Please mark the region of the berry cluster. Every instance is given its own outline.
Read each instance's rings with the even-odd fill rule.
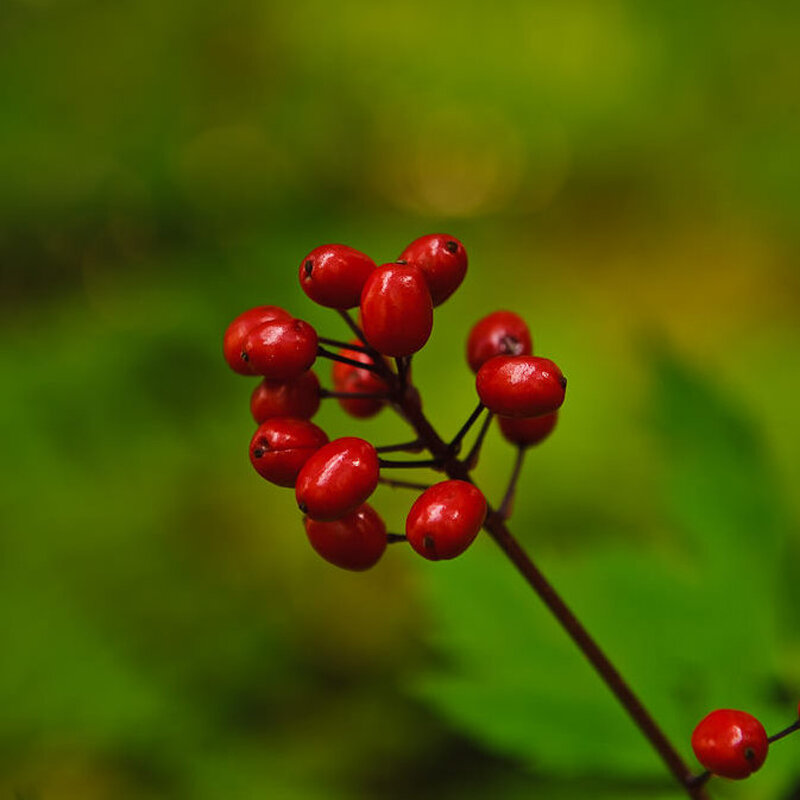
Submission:
[[[475,375],[479,405],[452,441],[441,440],[422,414],[420,396],[411,379],[411,356],[423,348],[432,333],[434,308],[446,301],[461,284],[467,272],[467,254],[461,242],[450,236],[435,234],[415,239],[394,262],[378,265],[368,256],[343,244],[315,247],[299,264],[299,283],[310,300],[337,311],[355,336],[349,342],[320,337],[310,324],[275,306],[258,306],[239,315],[224,332],[224,356],[234,372],[263,378],[251,394],[250,409],[258,427],[250,443],[250,460],[259,475],[278,486],[293,487],[311,546],[326,560],[345,569],[364,570],[378,562],[389,542],[405,541],[424,558],[435,560],[455,558],[472,543],[489,513],[508,516],[523,451],[545,439],[556,425],[557,411],[564,399],[566,380],[554,362],[532,354],[532,339],[525,321],[511,311],[497,311],[476,322],[467,339],[466,358]],[[350,436],[329,441],[327,434],[311,421],[324,398],[336,398],[345,412],[355,418],[372,417],[389,404],[409,422],[418,437],[408,443],[378,447],[364,439]],[[509,489],[498,511],[492,511],[470,476],[493,416],[498,415],[501,434],[519,448],[519,457]],[[367,502],[380,482],[422,490],[406,517],[405,534],[388,533],[380,515]],[[425,466],[447,473],[448,479],[429,485],[387,479],[384,469]],[[488,413],[470,454],[460,460],[461,442],[485,409]],[[332,360],[332,389],[322,388],[312,367],[319,357]],[[386,460],[382,454],[393,452],[419,453],[426,449],[429,457],[403,461]],[[356,307],[360,310],[357,323],[348,312]]]

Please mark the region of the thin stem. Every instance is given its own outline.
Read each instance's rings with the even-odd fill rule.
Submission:
[[[332,352],[320,346],[317,351],[318,356],[350,365],[358,368],[367,370],[374,373],[383,374],[383,371],[375,364],[361,362]]]
[[[518,446],[514,465],[507,489],[502,501],[498,510],[498,514],[505,520],[509,519],[513,510],[513,504],[515,496],[517,483],[522,469],[526,452],[526,447]]]
[[[381,477],[380,476],[379,483],[391,488],[405,488],[415,490],[426,490],[432,486],[432,484],[418,482],[414,482],[396,479],[392,479]]]
[[[424,443],[417,439],[412,441],[393,445],[389,445],[379,446],[375,448],[378,453],[403,452],[419,452],[424,449]]]
[[[319,336],[318,341],[319,343],[352,351],[360,352],[371,355],[373,354],[374,350],[368,346],[345,342],[343,341],[331,338]]]
[[[800,729],[800,718],[791,725],[779,732],[769,737],[767,742],[772,743],[781,739]]]
[[[523,577],[533,589],[608,687],[649,742],[681,787],[692,800],[707,800],[707,795],[702,785],[692,785],[692,772],[656,722],[596,642],[509,531],[503,518],[495,511],[490,509],[484,527]],[[450,448],[441,438],[427,419],[419,405],[401,399],[397,406],[450,478],[472,482],[467,465],[457,459]]]
[[[491,424],[494,414],[490,411],[485,418],[478,435],[473,445],[464,461],[470,471],[474,469],[477,465],[480,451]]]
[[[398,357],[395,360],[401,391],[406,387],[407,383],[408,369],[410,358]]]
[[[391,544],[408,541],[404,534],[393,533],[387,533],[387,543]]]
[[[320,398],[339,398],[362,399],[388,399],[388,394],[385,392],[352,392],[331,390],[320,388]]]
[[[440,458],[434,458],[432,459],[423,459],[408,461],[398,461],[382,459],[379,459],[379,466],[382,468],[410,468],[433,467],[441,467],[442,463]]]
[[[477,406],[468,418],[456,435],[451,441],[449,445],[449,451],[452,453],[456,453],[459,451],[461,442],[484,409],[482,402],[479,402]]]
[[[352,318],[348,311],[344,309],[338,309],[338,312],[347,325],[358,339],[368,347],[369,346],[361,329]]]
[[[707,770],[703,772],[688,779],[686,783],[687,787],[702,787],[714,774]]]

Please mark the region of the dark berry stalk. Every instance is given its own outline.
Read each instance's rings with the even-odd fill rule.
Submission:
[[[320,398],[367,399],[387,399],[389,395],[385,392],[358,392],[340,391],[324,389],[320,389]]]
[[[379,483],[390,488],[405,488],[413,490],[421,490],[423,491],[431,488],[432,484],[394,479],[379,477]]]
[[[679,784],[692,800],[708,800],[702,783],[695,783],[695,777],[679,753],[603,651],[509,531],[502,516],[490,507],[483,527],[495,541],[544,603],[624,708]],[[452,479],[472,482],[467,464],[456,457],[450,446],[442,440],[417,404],[408,401],[406,393],[396,398],[395,403],[446,474]],[[473,423],[482,409],[478,407],[472,416]]]
[[[333,352],[327,350],[320,346],[317,352],[318,356],[342,363],[372,372],[383,375],[384,371],[376,364],[372,364],[351,359]]]
[[[470,471],[474,469],[477,465],[481,449],[486,435],[491,425],[494,416],[493,412],[489,412],[483,422],[481,428],[475,441],[464,461]]]
[[[457,453],[460,448],[460,443],[480,416],[484,409],[484,404],[480,401],[456,435],[451,441],[449,445],[449,451],[452,453]]]
[[[511,515],[517,484],[524,461],[526,450],[523,446],[518,446],[514,465],[507,489],[502,501],[498,509],[498,514],[505,520],[509,519]]]

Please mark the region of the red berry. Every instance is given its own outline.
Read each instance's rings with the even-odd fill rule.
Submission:
[[[458,287],[464,279],[467,269],[467,254],[461,242],[453,237],[442,234],[432,234],[418,238],[407,247],[397,260],[422,270],[432,298],[433,305],[437,306],[444,302]]]
[[[736,710],[722,709],[711,712],[699,723],[693,732],[691,742],[695,755],[703,766],[714,774],[733,779],[742,779],[759,769],[766,759],[769,745],[767,735],[763,726],[757,719],[748,713]]]
[[[501,416],[516,417],[533,417],[551,413],[559,408],[564,400],[566,381],[558,366],[549,359],[531,356],[497,356],[484,363],[476,375],[476,388],[481,401],[493,412]]]
[[[261,375],[272,381],[284,381],[296,378],[311,367],[317,356],[318,339],[315,329],[304,320],[292,319],[267,322],[251,330],[244,340],[242,347],[241,359],[247,361],[253,373]]]
[[[334,361],[332,368],[332,378],[335,390],[345,392],[372,393],[388,393],[389,388],[384,380],[370,370],[358,368],[349,364]],[[338,398],[339,404],[350,415],[359,418],[366,418],[376,415],[386,404],[388,400],[377,398]],[[367,364],[374,363],[372,357],[364,352],[345,349],[341,349],[337,354]]]
[[[323,306],[340,309],[352,308],[359,304],[362,290],[365,282],[377,264],[368,256],[346,245],[330,244],[318,247],[311,251],[300,264],[299,275],[301,285],[306,294],[314,301]]]
[[[307,535],[314,550],[327,561],[341,568],[357,571],[365,570],[375,565],[384,553],[387,545],[387,534],[384,522],[380,516],[370,505],[365,503],[349,514],[335,521],[323,522],[306,517],[304,522]]]
[[[530,355],[532,351],[532,339],[527,325],[523,319],[511,311],[501,310],[492,313],[478,321],[471,330],[467,342],[467,360],[473,372],[477,372],[483,364],[491,358],[498,355]]]
[[[249,375],[254,374],[250,364],[241,358],[243,342],[252,329],[272,320],[292,320],[291,314],[279,307],[267,305],[256,307],[242,313],[231,322],[224,335],[223,346],[224,356],[231,369],[241,374]]]
[[[543,416],[522,418],[504,417],[499,417],[499,425],[501,432],[505,439],[513,444],[523,447],[529,447],[539,443],[548,437],[555,427],[558,417],[558,411]]]
[[[379,474],[379,460],[375,448],[367,441],[354,437],[344,437],[333,441],[318,450],[305,464],[298,477],[296,485],[296,499],[301,510],[313,519],[320,521],[331,521],[339,519],[351,512],[367,500],[377,486]]]
[[[483,524],[487,511],[487,505],[484,495],[473,484],[458,480],[448,480],[429,487],[416,501],[409,512],[406,522],[406,533],[408,541],[416,552],[430,560],[452,559],[462,553],[472,542]]]
[[[294,486],[299,472],[303,466],[312,455],[328,442],[328,437],[319,427],[306,420],[285,417],[267,420],[261,424],[252,438],[250,445],[250,459],[257,472],[267,480],[278,485],[289,487]]]
[[[292,417],[302,419],[311,419],[320,406],[320,383],[314,372],[310,370],[301,374],[298,378],[286,382],[264,380],[256,386],[251,396],[250,407],[254,419],[259,424],[270,418],[281,417]]]
[[[361,319],[364,333],[369,343],[382,354],[395,357],[411,355],[421,349],[427,341],[432,330],[433,314],[431,297],[423,274],[415,267],[396,264],[386,264],[373,271],[365,284],[361,298]]]

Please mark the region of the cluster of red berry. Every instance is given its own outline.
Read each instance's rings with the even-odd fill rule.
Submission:
[[[432,330],[434,308],[447,300],[465,279],[468,255],[455,237],[435,234],[421,237],[408,246],[396,261],[379,266],[365,254],[344,245],[324,245],[313,250],[300,262],[299,277],[303,290],[314,302],[337,311],[356,337],[347,342],[320,337],[311,325],[274,306],[259,306],[243,313],[229,325],[224,338],[224,357],[235,372],[263,377],[252,393],[250,408],[258,427],[250,443],[250,459],[258,474],[274,484],[294,488],[311,545],[324,559],[345,569],[364,570],[376,564],[390,542],[407,541],[416,552],[430,560],[449,559],[465,552],[483,525],[495,536],[509,514],[524,452],[550,435],[564,399],[566,380],[554,362],[534,355],[531,334],[523,319],[509,311],[495,311],[474,324],[467,339],[466,358],[475,376],[479,405],[451,441],[442,440],[423,414],[420,396],[411,379],[411,357],[427,343]],[[800,720],[769,738],[758,719],[742,711],[716,710],[700,721],[691,739],[694,752],[707,772],[692,777],[676,753],[659,739],[654,743],[692,797],[704,797],[702,784],[713,774],[734,779],[745,778],[763,765],[770,743],[800,728]],[[412,427],[417,438],[409,442],[377,447],[362,438],[344,437],[330,442],[325,432],[311,421],[324,398],[336,398],[348,415],[366,419],[390,404]],[[485,436],[496,414],[502,435],[519,449],[506,496],[495,511],[470,478]],[[531,564],[514,548],[514,560],[603,676],[614,670]],[[422,491],[407,514],[405,534],[388,533],[383,519],[367,502],[380,482]],[[449,479],[430,485],[386,478],[383,469],[422,466],[442,471]],[[322,388],[312,366],[319,357],[331,359],[333,389]],[[488,411],[469,454],[460,459],[462,440],[484,411]],[[626,698],[622,700],[644,728],[656,727],[637,702]],[[429,458],[400,461],[385,460],[384,453],[418,453],[427,449]],[[348,313],[358,306],[358,322]]]
[[[454,558],[468,547],[484,523],[488,509],[485,497],[468,477],[493,414],[499,415],[502,434],[522,450],[543,440],[552,431],[567,383],[558,367],[548,359],[533,356],[530,331],[522,319],[509,311],[496,311],[473,326],[467,342],[467,359],[475,375],[479,406],[452,442],[444,443],[421,415],[421,397],[411,381],[411,357],[426,344],[433,328],[433,309],[448,299],[464,280],[468,258],[462,243],[450,236],[435,234],[415,239],[394,262],[379,266],[368,256],[343,244],[316,247],[300,262],[299,281],[307,296],[320,305],[337,310],[356,337],[346,342],[320,337],[311,325],[274,306],[260,306],[242,313],[229,326],[224,337],[224,355],[230,367],[238,373],[263,377],[251,396],[251,410],[258,427],[250,443],[250,459],[258,474],[279,486],[294,487],[298,506],[305,516],[305,528],[312,546],[323,558],[343,568],[362,571],[377,563],[389,542],[406,540],[423,557],[434,560]],[[324,397],[336,397],[347,414],[360,418],[370,417],[389,404],[411,423],[419,437],[410,443],[377,447],[362,438],[345,437],[330,441],[323,430],[310,421]],[[366,502],[381,481],[424,490],[407,515],[405,535],[388,533],[380,515]],[[429,486],[385,479],[381,472],[386,468],[426,466],[448,472],[450,479]],[[463,437],[485,409],[489,409],[479,438],[467,459],[458,458]],[[333,360],[332,390],[324,389],[311,367],[320,356]],[[397,462],[381,458],[385,452],[418,452],[428,449],[431,458]],[[347,311],[359,307],[358,323]]]

